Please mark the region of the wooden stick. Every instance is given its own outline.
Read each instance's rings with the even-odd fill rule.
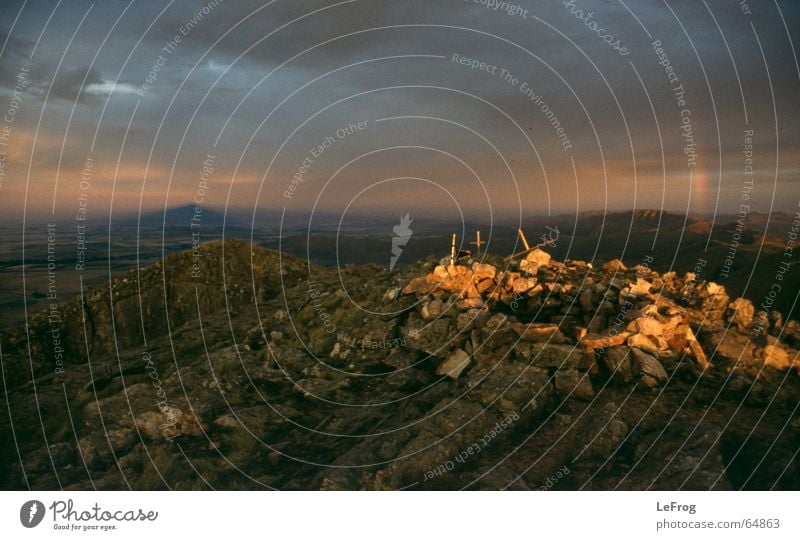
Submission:
[[[531,249],[525,236],[521,228],[518,228],[518,234],[523,244],[525,251],[529,251]]]
[[[480,249],[481,245],[486,243],[487,242],[482,242],[480,236],[480,230],[476,230],[476,241],[469,244],[477,246],[476,247],[476,254],[480,252]]]
[[[450,264],[453,265],[455,264],[456,250],[456,235],[455,232],[452,236],[451,250],[450,259]]]

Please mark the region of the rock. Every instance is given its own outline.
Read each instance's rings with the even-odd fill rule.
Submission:
[[[507,322],[508,316],[502,313],[496,313],[489,318],[485,325],[486,328],[490,330],[496,330]]]
[[[485,324],[487,316],[487,312],[479,309],[471,309],[458,314],[456,318],[456,329],[460,332],[469,332],[475,328]]]
[[[638,317],[628,324],[627,329],[629,332],[643,334],[649,336],[662,336],[664,332],[662,324],[653,318],[651,317]]]
[[[561,399],[565,399],[570,397],[585,400],[591,400],[594,395],[593,388],[587,374],[574,369],[558,370],[555,374],[555,389]]]
[[[511,327],[520,337],[523,341],[538,342],[547,342],[557,344],[565,343],[566,339],[557,325],[545,323],[532,323],[528,324],[518,323],[514,323]]]
[[[476,290],[481,294],[486,292],[495,287],[495,281],[491,278],[486,278],[478,281],[475,285]]]
[[[473,279],[476,281],[480,281],[486,279],[491,279],[493,280],[496,274],[496,269],[493,265],[487,264],[482,264],[477,262],[472,264],[472,269]]]
[[[440,279],[444,279],[449,276],[449,274],[447,266],[441,265],[437,265],[434,269],[433,273],[432,274]]]
[[[636,282],[629,287],[629,294],[636,297],[649,295],[652,284],[648,281],[642,278],[637,278]]]
[[[623,272],[627,270],[627,267],[618,259],[614,259],[607,262],[602,265],[603,270],[614,273],[619,272]]]
[[[428,323],[419,319],[412,321],[401,329],[402,334],[406,339],[407,346],[412,349],[422,351],[430,355],[438,356],[442,356],[447,352],[442,349],[448,342],[448,335],[450,328],[450,319],[442,317]]]
[[[551,260],[551,256],[543,250],[537,248],[534,249],[526,255],[525,260],[538,266],[545,266],[549,264]]]
[[[282,340],[283,338],[283,333],[279,331],[271,331],[270,333],[270,337],[273,342],[278,342]]]
[[[633,348],[631,350],[642,374],[652,378],[659,383],[663,383],[667,381],[669,377],[668,374],[660,362],[653,356],[639,349]]]
[[[393,288],[388,289],[384,295],[384,299],[389,300],[387,301],[392,301],[396,300],[399,296],[401,292],[401,289],[397,287]]]
[[[786,350],[776,343],[774,344],[770,344],[757,352],[758,356],[763,362],[764,366],[779,370],[788,370],[793,366],[793,362]]]
[[[469,355],[461,349],[456,349],[437,368],[436,373],[438,375],[445,375],[455,380],[459,378],[459,377],[469,365],[471,361],[471,359]]]
[[[534,263],[526,259],[522,259],[519,263],[519,268],[520,272],[533,276],[537,274],[539,267]]]
[[[524,293],[536,286],[536,278],[532,278],[520,277],[515,280],[512,284],[512,292],[516,294]]]
[[[636,356],[633,354],[631,349],[626,346],[610,347],[604,351],[603,360],[613,380],[617,382],[628,383],[632,382],[639,374],[640,368]]]
[[[433,281],[430,281],[424,277],[417,277],[410,281],[401,291],[404,294],[428,294],[435,290],[437,283]]]
[[[484,301],[480,298],[466,298],[457,301],[455,305],[457,309],[462,310],[466,310],[480,308],[484,306]]]
[[[661,348],[655,338],[641,334],[634,334],[627,339],[627,346],[633,348],[637,348],[657,354]]]
[[[748,334],[753,324],[753,320],[755,312],[752,302],[742,298],[738,298],[728,305],[728,319],[730,323],[736,325],[738,331],[743,334]]]
[[[588,333],[581,339],[580,344],[585,347],[593,349],[603,349],[618,346],[624,344],[630,335],[628,332],[616,332],[607,331],[600,333]]]
[[[709,364],[706,356],[702,348],[696,339],[692,339],[689,343],[691,353],[694,357],[698,363],[703,369],[707,368]]]
[[[421,315],[424,320],[429,321],[437,318],[442,315],[443,307],[443,301],[436,299],[428,303],[423,305],[421,309]]]

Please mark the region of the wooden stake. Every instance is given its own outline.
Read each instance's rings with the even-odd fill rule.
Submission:
[[[450,265],[454,265],[455,264],[456,254],[456,235],[455,232],[452,236],[451,250],[450,259]]]
[[[481,245],[487,243],[481,241],[480,232],[480,230],[476,230],[476,241],[469,244],[477,246],[476,247],[476,256],[480,251],[480,249]]]
[[[529,251],[530,247],[526,238],[521,228],[518,228],[518,234],[523,244],[523,246],[525,251]]]

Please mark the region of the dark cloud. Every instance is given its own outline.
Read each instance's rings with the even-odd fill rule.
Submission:
[[[518,1],[512,15],[476,0],[360,0],[351,2],[227,0],[202,12],[209,0],[178,0],[162,13],[165,3],[147,0],[133,4],[108,40],[106,35],[128,2],[97,3],[73,43],[64,50],[89,3],[62,6],[36,53],[33,91],[41,97],[52,84],[49,128],[66,122],[58,104],[79,101],[83,106],[73,121],[73,133],[101,133],[97,148],[114,160],[136,106],[125,155],[176,173],[172,184],[190,192],[197,164],[216,140],[220,176],[240,175],[254,186],[275,157],[267,178],[263,204],[282,205],[281,192],[310,147],[353,120],[401,116],[432,117],[374,123],[369,136],[348,138],[316,163],[302,194],[292,204],[311,204],[328,175],[358,155],[392,145],[429,145],[463,157],[480,173],[498,207],[517,204],[504,163],[492,146],[504,155],[517,177],[529,211],[540,211],[552,204],[568,210],[578,205],[626,205],[660,205],[662,188],[669,208],[683,208],[698,191],[689,191],[681,112],[688,109],[700,158],[696,173],[708,206],[718,198],[734,206],[741,188],[743,129],[753,128],[758,178],[767,201],[775,184],[780,202],[792,205],[786,180],[800,168],[798,151],[800,75],[790,40],[800,31],[800,3],[753,4],[749,15],[728,0],[619,3],[600,0],[575,0],[573,9],[562,2]],[[461,167],[421,150],[388,154],[352,171],[322,202],[335,207],[374,178],[415,172],[437,178],[467,206],[481,207],[484,193],[465,187]],[[2,85],[33,45],[16,37],[38,35],[52,5],[30,0],[0,62]],[[686,92],[686,104],[679,105],[651,43],[660,40]],[[496,67],[492,73],[453,62],[454,53]],[[593,30],[600,27],[621,41],[629,54],[621,55]],[[564,153],[553,125],[555,117],[575,149]],[[254,192],[238,191],[230,197],[235,205],[252,205]],[[577,17],[578,10],[598,22],[594,27]],[[777,156],[781,159],[777,184],[774,177]],[[536,196],[544,190],[551,194],[552,202]],[[64,62],[56,74],[55,68],[63,52]],[[175,48],[163,49],[179,35]],[[144,84],[157,66],[156,79]]]

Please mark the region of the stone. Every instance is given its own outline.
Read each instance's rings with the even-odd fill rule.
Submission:
[[[545,266],[549,264],[551,260],[551,256],[546,252],[540,249],[536,248],[530,252],[526,255],[525,260],[538,266]]]
[[[603,264],[602,267],[606,272],[623,272],[627,270],[627,267],[618,259],[613,259]]]
[[[523,273],[533,276],[537,274],[539,269],[538,265],[531,261],[524,259],[519,262],[519,270]]]
[[[629,290],[629,294],[633,296],[645,296],[649,295],[652,284],[648,281],[642,278],[637,278],[636,282],[630,285]]]
[[[649,352],[656,353],[661,349],[658,342],[653,337],[642,334],[634,334],[627,339],[627,346],[633,348],[638,348]]]
[[[653,356],[639,349],[633,348],[631,350],[639,367],[642,374],[653,378],[659,383],[663,383],[667,381],[669,377],[668,374],[660,362]]]
[[[472,268],[473,279],[477,281],[487,279],[494,279],[497,272],[495,266],[488,264],[484,264],[475,262],[477,263],[473,263]]]
[[[470,357],[466,352],[461,349],[456,349],[437,367],[436,374],[439,375],[445,375],[454,380],[460,378],[459,377],[469,365],[471,361]]]
[[[554,384],[556,391],[561,399],[573,398],[590,401],[594,396],[594,390],[587,374],[574,369],[569,369],[556,371]]]
[[[693,333],[691,329],[687,327],[687,337],[689,344],[690,351],[700,366],[704,369],[708,367],[709,363],[707,358],[702,348]]]
[[[502,313],[496,313],[489,318],[485,325],[487,329],[493,330],[498,328],[507,322],[508,316]]]
[[[460,310],[466,310],[471,309],[480,308],[484,306],[484,301],[480,298],[467,298],[456,301],[456,308]]]
[[[728,305],[728,319],[731,324],[736,325],[738,331],[743,334],[748,334],[752,326],[755,312],[752,302],[743,298],[738,298]]]
[[[485,311],[477,309],[472,309],[458,314],[456,318],[456,327],[459,332],[469,332],[485,323],[486,317],[487,316]]]
[[[490,278],[479,280],[475,285],[476,290],[481,294],[482,294],[495,287],[494,279]]]
[[[792,367],[793,362],[789,355],[785,349],[776,344],[771,344],[758,351],[759,358],[762,359],[764,366],[779,370],[786,370]]]
[[[547,342],[556,344],[565,343],[566,339],[557,325],[546,323],[533,323],[527,324],[519,323],[515,323],[511,325],[512,330],[519,335],[521,340],[533,342]]]
[[[441,316],[443,309],[443,301],[436,299],[428,303],[423,305],[420,311],[422,318],[427,321],[433,320]]]
[[[392,301],[396,300],[399,296],[402,290],[398,287],[394,287],[396,288],[392,288],[388,289],[384,295],[384,299],[389,300],[387,301]]]
[[[537,282],[535,278],[530,278],[520,277],[515,280],[512,284],[512,291],[515,293],[523,293],[531,289],[536,286]]]
[[[628,323],[627,330],[630,332],[643,334],[649,336],[662,336],[664,332],[663,327],[660,322],[651,317],[639,317]]]
[[[593,349],[603,349],[618,346],[624,344],[630,335],[628,332],[612,332],[607,331],[600,333],[588,333],[581,339],[580,344],[585,347]]]
[[[433,291],[436,287],[436,283],[429,281],[424,277],[417,277],[408,283],[402,290],[402,294],[427,294]]]
[[[637,359],[630,348],[626,346],[610,347],[604,351],[603,358],[604,363],[611,375],[612,380],[617,382],[628,383],[632,382],[639,374],[639,367]]]
[[[466,284],[462,294],[463,297],[469,299],[481,299],[481,293],[477,289],[474,284],[470,282]]]

